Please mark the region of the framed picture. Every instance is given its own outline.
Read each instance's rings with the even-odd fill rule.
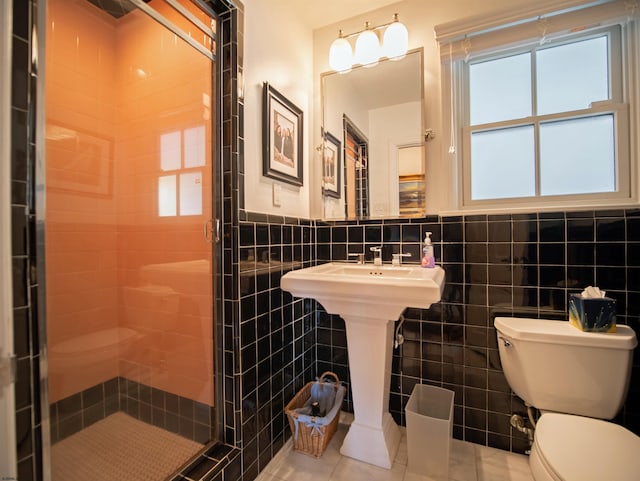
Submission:
[[[399,175],[399,213],[402,215],[424,215],[425,207],[425,177],[423,173],[416,175]]]
[[[324,132],[323,138],[322,173],[322,183],[324,195],[337,198],[341,198],[340,185],[340,174],[342,169],[341,160],[341,142],[334,136],[328,132]]]
[[[294,185],[303,186],[303,149],[302,144],[303,112],[265,81],[263,89],[263,175],[272,178]]]
[[[50,189],[74,194],[109,198],[113,196],[114,168],[114,154],[113,139],[104,137],[97,133],[80,129],[75,126],[69,126],[52,121],[47,123],[46,134],[47,162],[51,167],[47,174],[47,185]]]

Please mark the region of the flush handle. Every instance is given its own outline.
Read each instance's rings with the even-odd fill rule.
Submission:
[[[498,339],[502,341],[504,346],[504,347],[509,348],[513,345],[511,343],[509,340],[502,336],[498,336]]]

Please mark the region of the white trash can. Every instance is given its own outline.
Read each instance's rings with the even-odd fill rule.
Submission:
[[[408,460],[407,471],[424,476],[429,476],[439,480],[448,480],[450,451],[452,438],[453,420],[454,392],[450,390],[429,385],[417,384],[414,388],[405,409],[408,453]]]

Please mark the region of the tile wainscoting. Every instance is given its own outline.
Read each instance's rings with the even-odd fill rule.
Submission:
[[[617,210],[507,215],[479,215],[459,217],[430,217],[423,219],[322,223],[317,226],[317,262],[348,260],[348,254],[364,252],[371,261],[370,247],[382,244],[384,261],[389,263],[393,252],[411,253],[410,263],[418,263],[425,231],[432,231],[437,262],[446,270],[446,287],[441,302],[427,310],[407,309],[400,330],[406,341],[394,352],[391,384],[390,411],[398,423],[405,425],[404,408],[415,383],[428,383],[455,391],[454,438],[521,453],[529,447],[526,437],[510,427],[509,418],[512,413],[526,413],[524,403],[511,392],[501,369],[493,320],[496,314],[567,319],[567,296],[591,285],[599,286],[618,302],[617,322],[629,325],[640,333],[640,210]],[[332,370],[348,380],[348,363],[344,322],[338,316],[328,315],[320,307],[317,319],[317,370]],[[636,348],[630,390],[624,407],[615,421],[640,434],[640,348]]]
[[[325,371],[333,371],[349,385],[348,357],[344,322],[339,316],[327,314],[315,301],[294,299],[279,290],[279,279],[286,271],[328,261],[347,261],[349,254],[363,252],[371,262],[370,247],[382,244],[384,261],[389,263],[393,252],[411,253],[409,263],[418,263],[425,231],[432,231],[437,261],[446,270],[447,278],[443,300],[427,310],[406,309],[401,330],[406,342],[394,351],[390,403],[390,411],[399,424],[405,425],[404,408],[415,383],[429,383],[455,391],[454,436],[458,439],[520,453],[528,449],[527,437],[510,427],[510,414],[527,412],[522,400],[512,394],[501,369],[493,320],[497,314],[567,319],[567,296],[589,285],[598,285],[618,302],[618,322],[640,330],[640,210],[617,210],[486,216],[430,217],[420,219],[324,223],[246,212],[240,226],[240,254],[241,302],[256,318],[242,319],[241,345],[251,348],[243,353],[243,362],[249,359],[250,391],[254,388],[256,376],[263,401],[258,401],[257,410],[269,404],[274,415],[272,438],[280,445],[289,435],[281,409],[301,385]],[[268,381],[266,361],[281,349],[281,316],[291,316],[293,333],[288,334],[283,349],[303,354],[295,373],[305,373],[289,390],[281,391],[280,362],[275,363],[275,376]],[[625,407],[615,421],[640,434],[640,357],[636,353],[629,392]],[[343,409],[352,412],[351,397],[348,393]],[[287,374],[283,381],[290,384],[292,378]],[[308,348],[315,339],[315,349]]]

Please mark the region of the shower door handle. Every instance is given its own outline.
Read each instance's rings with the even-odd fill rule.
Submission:
[[[205,221],[203,225],[203,234],[205,241],[210,243],[212,242],[213,226],[213,219],[208,219],[210,220]]]
[[[211,243],[218,243],[220,240],[220,219],[208,219],[203,225],[203,233],[205,241]]]

